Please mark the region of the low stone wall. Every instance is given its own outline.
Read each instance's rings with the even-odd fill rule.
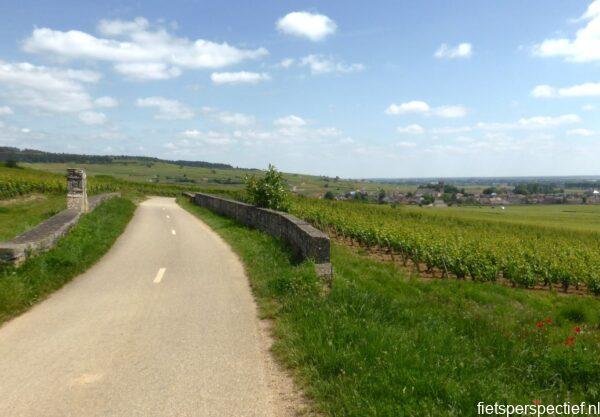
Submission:
[[[19,265],[25,261],[28,257],[34,254],[51,249],[58,241],[62,237],[79,221],[82,213],[76,209],[67,209],[44,221],[32,229],[6,242],[0,242],[0,263],[11,263],[15,265]],[[120,193],[107,193],[94,196],[89,198],[89,211],[93,210],[102,202],[106,200],[120,195]]]
[[[303,259],[309,259],[315,262],[317,272],[321,277],[332,278],[332,268],[330,262],[330,241],[328,236],[308,223],[289,214],[262,208],[236,201],[201,193],[184,193],[197,205],[207,208],[216,213],[235,219],[243,224],[260,230],[288,242],[297,256]]]

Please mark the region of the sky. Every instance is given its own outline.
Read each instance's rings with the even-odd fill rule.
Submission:
[[[0,4],[0,145],[75,153],[134,155],[228,163],[240,167],[264,168],[271,162],[283,171],[355,178],[565,175],[600,175],[600,0],[413,1],[389,0],[272,1],[182,0],[161,1],[3,0]]]

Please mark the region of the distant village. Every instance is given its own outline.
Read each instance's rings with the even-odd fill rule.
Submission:
[[[381,204],[401,204],[440,207],[459,205],[501,206],[523,204],[600,204],[600,189],[592,187],[584,190],[566,191],[548,184],[530,183],[518,184],[512,187],[489,187],[478,193],[470,193],[461,188],[440,181],[439,183],[421,185],[413,192],[387,192],[382,189],[375,193],[370,194],[363,189],[351,191],[336,195],[330,191],[324,194],[321,198],[341,200],[365,200],[376,201]]]

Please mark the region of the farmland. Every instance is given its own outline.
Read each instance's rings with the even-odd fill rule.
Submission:
[[[244,179],[246,175],[260,174],[260,170],[255,170],[235,168],[218,168],[192,167],[162,162],[150,163],[133,159],[131,160],[120,160],[105,164],[71,163],[25,163],[21,165],[31,168],[58,173],[64,173],[68,167],[76,167],[85,169],[88,175],[109,175],[118,179],[136,182],[194,186],[205,188],[220,188],[228,190],[240,190],[244,188]],[[377,184],[373,182],[348,180],[320,176],[289,173],[283,174],[294,193],[310,196],[321,195],[329,190],[337,194],[360,189],[374,194],[381,187],[389,191],[401,189],[397,186]]]
[[[562,211],[542,207],[521,208],[521,212],[528,214],[520,218],[518,212],[495,220],[489,210],[461,209],[439,211],[404,207],[398,208],[354,203],[304,199],[296,199],[292,212],[318,226],[367,246],[376,246],[396,254],[406,264],[410,262],[418,269],[422,267],[429,272],[437,271],[444,276],[452,275],[460,279],[469,278],[478,281],[489,281],[506,280],[516,286],[529,287],[539,286],[568,288],[586,286],[588,290],[596,294],[600,293],[600,233],[583,230],[590,217],[598,219],[599,210],[586,207],[572,209],[578,216],[567,213],[571,219],[562,226]]]

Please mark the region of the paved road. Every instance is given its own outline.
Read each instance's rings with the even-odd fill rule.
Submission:
[[[111,250],[98,264],[28,312],[0,327],[0,416],[13,417],[121,416],[125,417],[148,416],[280,416],[289,413],[289,405],[282,403],[276,376],[260,330],[255,305],[241,264],[225,243],[202,222],[176,205],[173,199],[156,197],[142,203],[130,224]]]

